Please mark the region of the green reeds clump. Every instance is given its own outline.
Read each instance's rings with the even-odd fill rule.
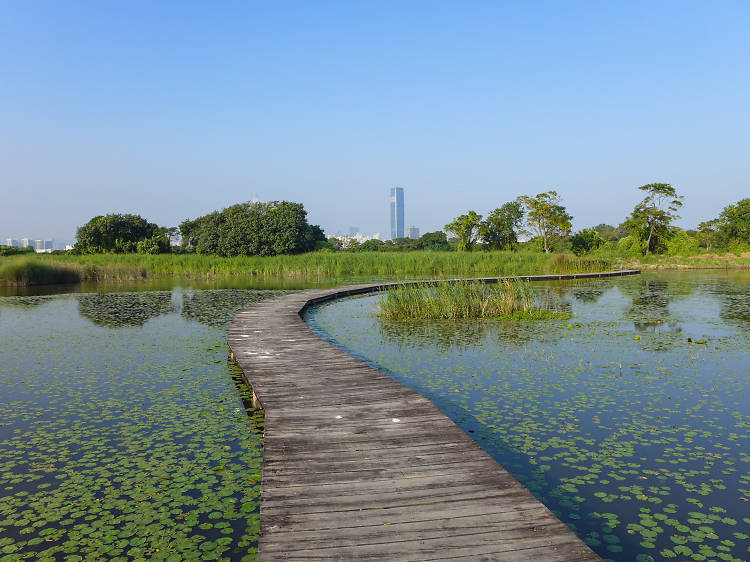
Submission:
[[[28,285],[41,285],[75,283],[80,281],[84,277],[82,273],[83,268],[78,264],[46,262],[31,258],[18,258],[10,259],[6,258],[0,265],[0,284],[21,286]]]
[[[437,283],[415,283],[403,285],[384,293],[380,301],[380,316],[387,319],[397,320],[418,319],[463,319],[472,318],[527,319],[568,318],[568,314],[549,302],[541,303],[527,282],[514,279],[506,279],[492,284],[464,281]]]
[[[603,259],[588,258],[578,257],[574,255],[560,253],[555,255],[549,262],[548,271],[554,274],[573,274],[580,273],[601,272],[609,270],[612,264],[608,261]]]

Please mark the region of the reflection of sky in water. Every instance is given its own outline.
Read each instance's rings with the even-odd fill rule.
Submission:
[[[509,323],[494,321],[396,323],[380,321],[375,314],[378,296],[349,299],[322,306],[308,315],[311,325],[341,346],[429,397],[569,524],[603,556],[618,560],[750,558],[750,475],[750,382],[747,370],[750,339],[750,275],[648,273],[640,277],[547,285],[536,289],[553,291],[573,308],[571,320]]]
[[[182,559],[221,554],[238,558],[247,553],[257,540],[262,418],[245,412],[243,401],[249,401],[249,390],[240,382],[238,369],[227,360],[226,325],[236,312],[273,293],[232,290],[91,294],[0,298],[0,553],[24,553],[26,559],[78,555],[96,559],[115,557],[154,559],[157,552]]]

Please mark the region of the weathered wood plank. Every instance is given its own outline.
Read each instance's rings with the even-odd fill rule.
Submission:
[[[597,556],[533,496],[427,399],[314,335],[299,315],[313,303],[395,287],[395,283],[293,293],[255,304],[235,317],[227,337],[233,356],[266,410],[259,552],[260,560],[429,560],[599,560]],[[529,280],[569,279],[577,276],[535,276]],[[484,283],[496,282],[498,278],[475,280]],[[606,276],[588,273],[578,278]],[[634,273],[617,271],[609,276]]]

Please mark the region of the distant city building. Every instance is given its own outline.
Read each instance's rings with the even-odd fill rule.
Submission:
[[[31,242],[32,241],[28,238],[22,238],[21,241],[21,247],[28,247],[32,245]]]
[[[353,240],[360,244],[368,240],[374,239],[377,240],[382,240],[380,233],[376,233],[371,235],[366,235],[358,231],[355,235],[351,236],[344,234],[338,234],[328,235],[327,238],[330,239],[335,238],[340,240],[345,243],[348,241]]]
[[[357,234],[361,232],[360,228],[357,226],[349,226],[349,236],[353,237],[357,235]]]
[[[6,245],[12,247],[20,247],[19,239],[15,239],[9,238],[7,239],[6,240]]]
[[[37,253],[50,253],[53,249],[53,239],[45,239],[43,240],[39,239],[34,241],[34,248]]]
[[[404,238],[404,190],[400,187],[391,187],[390,202],[390,215],[391,239],[400,238]]]
[[[408,230],[408,238],[413,239],[418,239],[420,236],[420,232],[418,227],[411,226]]]

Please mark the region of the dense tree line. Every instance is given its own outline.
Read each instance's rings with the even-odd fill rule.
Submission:
[[[572,217],[564,206],[557,192],[549,191],[532,196],[522,196],[492,211],[485,220],[475,210],[459,216],[444,228],[455,237],[448,241],[454,249],[469,251],[478,248],[487,250],[506,249],[525,249],[547,252],[568,250],[580,255],[599,250],[622,255],[643,256],[654,254],[688,255],[696,253],[701,249],[750,249],[750,199],[745,199],[726,207],[716,219],[700,223],[696,230],[683,230],[673,225],[674,221],[680,218],[677,212],[682,206],[684,197],[678,194],[672,185],[664,183],[652,183],[637,187],[645,196],[619,226],[601,224],[572,233]],[[528,237],[525,242],[517,242],[521,236]]]
[[[74,247],[74,253],[134,253],[132,252],[155,254],[169,251],[170,245],[168,230],[148,221],[139,215],[129,214],[109,214],[94,217],[84,225],[77,229],[77,241]]]
[[[653,254],[690,255],[704,249],[708,251],[750,251],[750,197],[726,206],[716,218],[700,223],[695,230],[683,230],[673,225],[684,198],[668,183],[652,183],[637,187],[645,196],[618,226],[602,224],[573,233],[571,217],[557,191],[551,190],[533,196],[523,195],[492,210],[484,217],[473,210],[458,216],[445,226],[445,231],[429,232],[416,239],[368,240],[361,244],[351,238],[326,240],[320,226],[307,224],[307,213],[302,204],[285,201],[242,203],[192,219],[185,220],[177,227],[168,228],[159,226],[133,214],[111,214],[95,217],[78,229],[74,253],[138,253],[191,252],[224,256],[252,255],[267,256],[314,251],[410,251],[417,250],[456,251],[489,250],[571,251],[580,255],[598,251],[625,256],[647,256]],[[0,255],[16,253],[16,249],[0,248]]]
[[[153,254],[171,252],[192,252],[225,256],[252,255],[265,256],[312,251],[326,240],[320,227],[308,224],[303,204],[284,201],[274,202],[240,203],[195,219],[184,220],[179,227],[161,227],[137,215],[129,214],[111,214],[95,217],[77,229],[77,240],[73,252],[78,253],[142,253]],[[175,245],[176,240],[182,240],[179,246]]]
[[[251,255],[266,256],[306,252],[316,249],[316,245],[325,242],[325,237],[321,228],[316,225],[309,225],[306,217],[307,213],[302,204],[282,201],[237,204],[195,219],[184,221],[179,225],[183,248],[191,249],[201,254],[213,254],[223,256]]]

